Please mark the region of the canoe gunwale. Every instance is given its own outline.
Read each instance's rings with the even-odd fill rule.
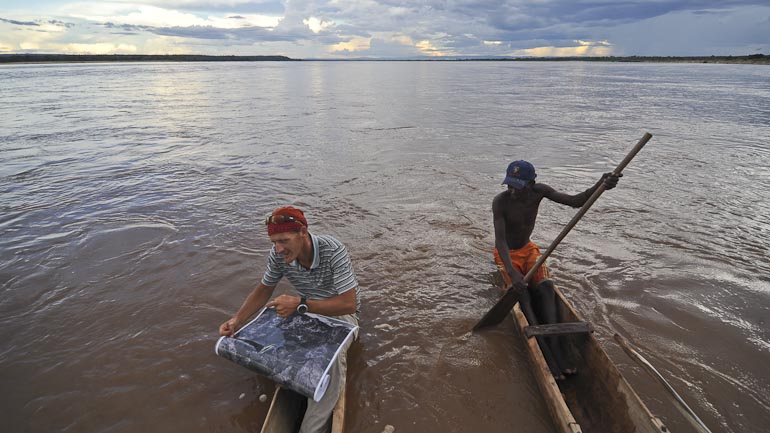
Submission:
[[[533,367],[533,371],[538,385],[553,420],[560,433],[583,433],[580,427],[566,403],[557,384],[548,367],[543,354],[538,345],[536,338],[530,338],[524,337],[524,330],[529,324],[519,305],[517,303],[512,311],[515,321],[518,325],[525,343],[529,360]]]
[[[579,369],[577,380],[588,380],[586,375],[592,374],[586,368],[589,364],[593,370],[600,369],[602,375],[596,375],[594,387],[601,388],[604,399],[614,401],[606,409],[611,410],[614,405],[625,408],[623,423],[632,425],[637,433],[668,433],[667,427],[656,417],[652,414],[614,364],[592,333],[570,335],[570,350],[579,346],[580,358],[586,357],[584,362]],[[584,433],[584,429],[592,431],[592,426],[580,425],[568,403],[562,390],[551,374],[536,338],[525,337],[525,330],[529,323],[517,303],[512,312],[514,321],[526,346],[529,360],[540,390],[557,429],[561,433]],[[580,322],[584,321],[580,314],[575,310],[560,290],[555,288],[563,322]],[[601,398],[596,399],[588,398],[595,404],[600,404]],[[576,380],[569,377],[567,381]]]

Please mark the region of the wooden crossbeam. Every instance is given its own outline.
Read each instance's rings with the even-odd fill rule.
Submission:
[[[587,322],[572,322],[568,323],[563,323],[527,326],[524,330],[525,335],[528,339],[534,336],[552,336],[565,335],[579,333],[589,333],[594,331],[593,326]]]

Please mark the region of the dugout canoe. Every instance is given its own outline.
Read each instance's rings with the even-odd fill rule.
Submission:
[[[523,339],[538,384],[558,433],[584,433],[607,432],[640,433],[668,433],[667,427],[652,414],[626,380],[590,331],[567,334],[565,356],[570,363],[578,368],[577,374],[557,383],[551,374],[535,336],[528,337],[537,327],[533,327],[526,331],[529,324],[518,303],[511,313]],[[562,323],[573,323],[572,328],[580,328],[579,323],[590,328],[557,287],[556,291]]]
[[[262,428],[260,433],[294,433],[298,432],[303,416],[307,398],[295,392],[277,385]],[[341,390],[339,398],[332,413],[332,426],[331,433],[344,433],[346,393],[347,382],[346,386]]]

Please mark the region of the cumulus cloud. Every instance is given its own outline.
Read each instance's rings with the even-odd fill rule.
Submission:
[[[346,41],[333,44],[328,48],[330,53],[346,55],[352,54],[359,55],[365,52],[371,48],[372,39],[368,38],[354,37]]]
[[[63,46],[62,51],[66,53],[79,54],[133,54],[137,52],[137,47],[133,45],[125,44],[95,43],[71,43]]]
[[[314,17],[310,17],[302,21],[312,32],[317,34],[333,25],[333,22],[329,21],[324,21],[318,18]]]
[[[79,3],[63,9],[70,16],[94,22],[107,22],[119,24],[154,27],[178,27],[209,26],[219,28],[233,28],[249,26],[264,27],[275,27],[280,21],[282,17],[274,16],[247,14],[238,15],[236,19],[229,16],[218,16],[214,15],[202,16],[193,13],[147,5],[132,5],[117,3]]]
[[[234,11],[239,11],[243,13],[258,13],[271,14],[283,12],[282,0],[215,0],[211,1],[207,0],[111,0],[112,3],[123,3],[131,5],[148,5],[171,10],[190,11],[194,12],[205,11],[213,12]]]
[[[591,56],[607,56],[612,54],[611,46],[607,44],[580,43],[584,41],[575,41],[574,46],[564,46],[560,47],[548,46],[544,46],[519,50],[514,51],[514,55],[520,56],[537,57],[568,57]]]

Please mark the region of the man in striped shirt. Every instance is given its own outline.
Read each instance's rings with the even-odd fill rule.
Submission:
[[[338,318],[358,326],[358,313],[360,306],[358,283],[345,246],[333,237],[310,234],[303,211],[286,205],[275,210],[265,220],[270,239],[273,245],[268,258],[267,268],[260,283],[248,296],[236,314],[218,328],[220,335],[232,336],[253,315],[263,307],[274,308],[281,317],[308,312]],[[308,398],[308,407],[299,433],[312,433],[329,431],[332,411],[345,384],[346,372],[346,346],[338,357],[332,370],[329,387],[319,403]],[[282,295],[270,300],[276,285],[285,276],[300,296]]]

